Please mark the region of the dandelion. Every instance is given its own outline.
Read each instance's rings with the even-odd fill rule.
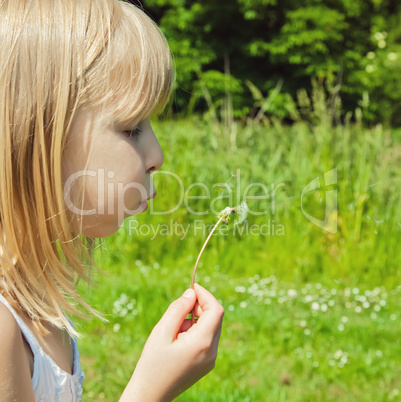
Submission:
[[[343,356],[343,351],[341,350],[337,350],[334,354],[334,358],[338,360],[339,359]]]
[[[245,221],[248,215],[249,209],[246,202],[244,200],[240,205],[232,209],[236,215],[237,214],[238,219],[234,222],[234,226],[241,224]]]
[[[217,222],[209,234],[202,247],[195,264],[193,271],[191,284],[191,288],[194,289],[196,271],[199,264],[200,259],[210,239],[214,232],[222,221],[227,224],[230,219],[231,215],[235,214],[238,210],[239,214],[239,220],[245,221],[248,209],[245,202],[242,202],[239,207],[231,208],[232,207],[227,207],[220,212],[218,216],[218,220]],[[191,313],[191,321],[193,326],[195,320],[195,306]]]
[[[235,292],[240,293],[244,293],[246,292],[246,288],[243,286],[236,286],[235,291]]]

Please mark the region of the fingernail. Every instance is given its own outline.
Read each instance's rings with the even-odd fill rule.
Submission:
[[[194,295],[194,290],[192,289],[188,289],[184,292],[183,297],[188,298],[192,298]]]

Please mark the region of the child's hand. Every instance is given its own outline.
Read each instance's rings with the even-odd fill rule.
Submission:
[[[120,401],[170,401],[192,385],[214,368],[221,329],[224,309],[208,291],[196,284],[195,291],[189,290],[185,292],[183,296],[173,302],[153,330],[146,343],[133,375],[122,396]],[[191,328],[191,320],[185,318],[195,304],[197,301],[195,310],[198,320]]]

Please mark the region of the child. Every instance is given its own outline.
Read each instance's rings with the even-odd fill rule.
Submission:
[[[96,314],[75,292],[76,279],[88,279],[92,238],[106,237],[117,231],[125,217],[146,210],[148,200],[156,195],[150,175],[163,164],[163,154],[148,119],[163,108],[169,98],[174,78],[171,56],[164,37],[148,17],[136,7],[116,0],[1,0],[0,5],[1,65],[0,84],[0,290],[0,401],[76,401],[81,400],[83,377],[80,366],[74,328],[65,313],[78,314],[77,302]],[[171,401],[214,367],[224,310],[209,292],[197,285],[171,304],[152,332],[131,378],[121,397],[121,401]],[[198,321],[192,326],[185,318],[195,304]]]

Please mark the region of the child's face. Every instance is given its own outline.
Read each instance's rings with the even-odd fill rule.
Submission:
[[[73,223],[76,228],[82,220],[83,234],[92,237],[106,237],[116,232],[123,222],[124,218],[147,210],[147,200],[154,197],[156,193],[151,176],[153,172],[160,168],[163,163],[163,153],[148,120],[139,124],[140,134],[134,130],[129,134],[133,127],[119,126],[117,122],[111,122],[109,116],[104,113],[87,110],[80,110],[74,119],[63,156],[64,199],[68,209],[72,212]],[[82,193],[85,197],[82,203]]]

